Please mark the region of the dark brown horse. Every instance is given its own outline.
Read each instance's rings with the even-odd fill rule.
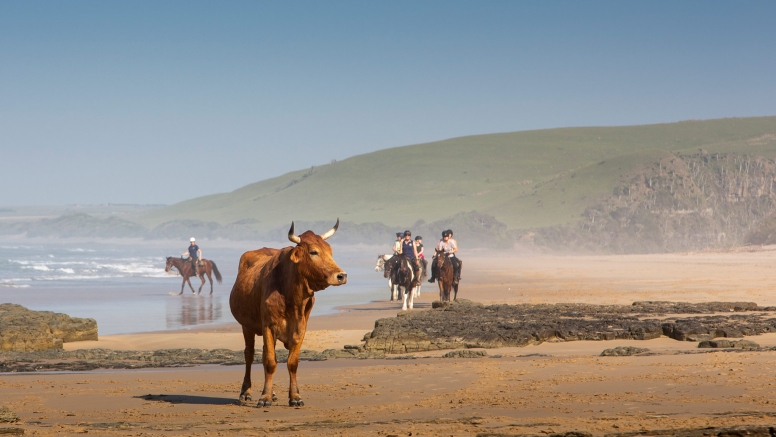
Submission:
[[[196,293],[199,295],[205,283],[205,273],[210,283],[210,294],[213,294],[213,281],[211,275],[212,272],[220,285],[222,282],[222,277],[215,263],[206,259],[202,259],[203,264],[199,268],[199,275],[196,275],[190,261],[186,259],[175,257],[167,257],[165,272],[169,272],[172,267],[176,268],[183,278],[180,294],[182,294],[187,281],[193,293],[195,292],[189,278],[197,276],[201,279],[202,283]]]
[[[454,275],[452,262],[443,250],[436,250],[436,255],[434,259],[438,273],[437,280],[439,288],[440,298],[439,296],[440,301],[451,301],[450,296],[451,288],[455,294],[453,300],[457,299],[458,285],[453,283],[453,279]]]

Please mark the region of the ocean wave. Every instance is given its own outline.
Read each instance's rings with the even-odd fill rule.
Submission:
[[[60,268],[56,270],[64,273],[74,274],[76,272],[71,268]]]
[[[21,268],[26,269],[30,269],[40,271],[49,271],[54,270],[49,267],[45,265],[33,265],[29,266],[24,266]]]
[[[30,284],[22,284],[4,283],[0,283],[0,288],[30,288]]]

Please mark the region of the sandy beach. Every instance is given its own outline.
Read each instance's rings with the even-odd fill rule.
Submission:
[[[519,348],[488,349],[486,358],[439,358],[445,351],[415,354],[415,359],[341,359],[300,363],[300,389],[306,404],[302,409],[285,406],[288,374],[281,364],[274,379],[279,402],[268,409],[236,405],[244,368],[240,366],[202,366],[168,369],[12,374],[0,374],[0,405],[19,415],[20,423],[0,425],[24,429],[29,435],[71,435],[86,433],[100,435],[384,435],[497,435],[548,434],[579,430],[598,435],[649,430],[776,423],[776,398],[771,394],[776,383],[775,352],[728,352],[698,353],[697,342],[682,342],[663,337],[647,341],[551,342]],[[565,256],[496,254],[467,255],[459,297],[485,303],[559,303],[627,304],[645,300],[700,302],[711,301],[744,301],[776,306],[775,247],[766,247],[724,252],[617,256]],[[101,348],[121,350],[147,350],[177,348],[243,349],[242,335],[236,322],[177,331],[102,336],[98,342],[65,343],[66,350]],[[356,343],[373,328],[376,319],[395,316],[401,308],[395,303],[380,301],[343,307],[335,314],[312,317],[303,349],[322,350]],[[618,346],[648,347],[654,356],[599,357],[602,350]],[[414,311],[426,311],[437,297],[434,287],[427,283]],[[776,346],[776,334],[747,337],[763,346]],[[261,367],[254,365],[254,384],[260,384]]]

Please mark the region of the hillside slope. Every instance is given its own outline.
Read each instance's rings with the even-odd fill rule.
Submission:
[[[420,220],[429,222],[472,210],[491,215],[511,229],[527,229],[570,224],[580,220],[586,210],[611,194],[619,179],[641,167],[649,166],[672,154],[697,154],[700,147],[708,153],[753,154],[768,157],[776,156],[776,116],[683,122],[640,126],[569,128],[471,136],[378,151],[260,181],[231,192],[197,198],[142,214],[137,220],[150,227],[177,220],[198,220],[226,225],[239,221],[258,231],[267,231],[295,220],[311,222],[341,220],[356,223],[378,222],[391,226],[406,226]]]

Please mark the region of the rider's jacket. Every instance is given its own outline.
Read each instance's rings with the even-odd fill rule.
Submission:
[[[448,242],[443,241],[445,240],[440,240],[436,247],[438,251],[439,250],[445,250],[443,251],[449,255],[447,256],[455,256],[455,254],[451,254],[452,251],[457,248],[457,245],[456,245],[454,240],[448,240]]]
[[[417,257],[415,257],[414,245],[413,241],[408,242],[404,241],[402,243],[402,254],[406,257],[413,260]]]

